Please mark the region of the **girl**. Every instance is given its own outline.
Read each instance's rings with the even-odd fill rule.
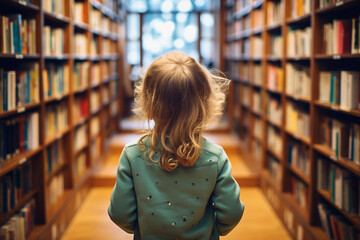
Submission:
[[[222,113],[225,100],[224,90],[229,86],[229,80],[215,76],[193,59],[185,54],[174,51],[161,56],[150,65],[144,77],[136,87],[134,112],[137,116],[154,121],[155,125],[135,143],[126,145],[120,157],[117,173],[117,179],[111,195],[111,201],[108,211],[109,215],[113,222],[128,233],[134,233],[134,239],[219,239],[219,235],[226,235],[234,228],[241,219],[244,209],[244,205],[239,199],[240,190],[238,185],[231,175],[231,165],[223,149],[219,146],[202,137],[202,132],[207,124],[219,119]]]

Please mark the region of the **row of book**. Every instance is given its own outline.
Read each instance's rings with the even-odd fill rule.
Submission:
[[[70,74],[69,66],[68,64],[64,64],[46,63],[43,71],[44,91],[45,98],[56,97],[58,97],[69,92]]]
[[[296,65],[288,63],[287,65],[286,63],[286,93],[292,96],[297,97],[310,98],[310,68],[306,66]]]
[[[86,35],[81,33],[76,33],[74,36],[74,51],[75,55],[81,56],[83,55],[87,55],[88,53],[88,43]]]
[[[281,34],[272,34],[270,38],[270,51],[269,53],[270,57],[279,58],[281,58],[283,55],[283,38]]]
[[[119,105],[118,101],[113,101],[112,103],[111,101],[110,108],[110,113],[112,117],[115,117],[119,111]]]
[[[281,91],[283,90],[284,82],[284,73],[282,68],[274,65],[268,65],[267,70],[267,85],[268,89],[275,91]]]
[[[87,153],[83,152],[76,157],[74,163],[73,162],[74,168],[74,173],[76,177],[79,177],[85,172],[86,168],[86,154]]]
[[[75,2],[74,5],[74,21],[76,22],[80,22],[85,23],[85,9],[84,5],[85,6],[84,2]]]
[[[301,207],[306,208],[307,206],[308,187],[300,180],[297,178],[292,176],[290,179],[291,183],[291,191],[292,195]]]
[[[39,146],[39,112],[34,112],[25,115],[23,114],[12,118],[4,119],[0,120],[0,167],[5,161],[9,161],[9,159],[25,151],[34,149]]]
[[[335,158],[342,158],[350,161],[360,166],[360,125],[341,121],[324,116],[322,119],[320,126],[321,136],[321,144],[328,147],[333,153]]]
[[[354,109],[360,109],[360,71],[321,71],[319,75],[319,102],[327,103],[335,105],[339,105],[341,108],[349,110]]]
[[[252,12],[253,17],[252,20],[253,20],[252,25],[254,29],[258,29],[263,27],[264,25],[264,13],[262,9],[260,8],[258,9],[254,9]]]
[[[59,27],[54,27],[49,25],[45,25],[43,29],[43,46],[44,54],[47,55],[62,55],[64,52],[64,29]]]
[[[52,144],[46,147],[45,151],[47,168],[47,173],[51,173],[57,168],[63,164],[65,163],[65,141],[62,137],[62,139],[57,140]]]
[[[318,0],[319,2],[319,7],[320,9],[329,7],[338,5],[339,4],[343,3],[343,0]]]
[[[49,184],[49,188],[48,200],[50,204],[52,204],[56,203],[60,196],[61,197],[64,193],[64,174],[62,171],[61,173],[57,175],[52,178]]]
[[[253,83],[256,85],[261,86],[262,84],[262,66],[260,64],[256,64],[255,66],[254,64],[253,71]]]
[[[280,183],[282,176],[281,165],[279,161],[276,158],[269,156],[268,161],[268,169],[270,173],[270,174],[273,178],[277,184],[281,184]]]
[[[34,64],[28,67],[27,70],[16,70],[7,71],[1,68],[0,69],[0,112],[13,110],[19,107],[23,106],[27,104],[38,103],[40,99],[39,86],[39,64]]]
[[[86,96],[79,96],[81,97],[76,97],[73,106],[73,118],[75,121],[79,121],[79,122],[86,118],[87,118],[89,111],[89,102]]]
[[[308,110],[305,109],[298,105],[293,102],[288,102],[286,106],[286,129],[290,132],[297,135],[298,136],[300,136],[308,138],[310,137],[310,116]]]
[[[4,224],[0,229],[0,239],[9,240],[21,240],[30,239],[31,232],[32,232],[35,226],[35,199],[32,199],[21,209]]]
[[[100,54],[99,41],[97,37],[95,36],[93,36],[91,41],[90,44],[90,53],[91,55],[95,55]]]
[[[32,167],[30,162],[26,161],[25,163],[16,168],[0,178],[0,190],[1,194],[0,201],[1,210],[0,213],[4,214],[10,211],[15,208],[20,200],[24,198],[32,189]]]
[[[54,105],[49,105],[46,107],[45,118],[45,135],[46,139],[48,139],[54,137],[60,132],[64,130],[68,127],[68,114],[66,102],[61,102],[61,103]]]
[[[79,61],[74,63],[73,78],[73,86],[75,90],[86,88],[89,84],[90,72],[90,63],[88,62]],[[96,77],[94,75],[93,72],[94,70],[92,69],[96,68],[96,64],[91,67],[92,74],[91,75],[92,79]]]
[[[65,1],[61,0],[44,0],[43,3],[43,9],[46,11],[51,13],[64,15],[65,13]]]
[[[303,29],[296,29],[290,28],[287,35],[287,57],[310,57],[311,49],[312,38],[311,33],[311,27],[307,27]]]
[[[116,74],[117,68],[117,61],[115,60],[109,60],[111,61],[107,61],[101,62],[101,69],[103,77],[103,79],[109,78],[110,77],[115,74]],[[246,70],[249,68],[245,68]]]
[[[95,117],[91,118],[90,125],[91,137],[95,137],[96,136],[100,133],[100,120],[99,116],[93,116]]]
[[[91,109],[90,108],[91,113],[93,113],[100,109],[101,105],[100,91],[98,90],[94,91],[92,91],[90,95],[90,107]]]
[[[344,170],[336,165],[330,161],[326,159],[319,158],[317,161],[317,186],[319,190],[323,190],[329,193],[330,199],[328,199],[336,205],[336,206],[350,214],[357,216],[360,214],[359,204],[360,198],[360,193],[359,188],[360,182],[358,176],[353,175],[349,172]]]
[[[20,14],[12,14],[10,15],[6,15],[0,16],[1,24],[1,35],[0,39],[1,43],[1,53],[14,54],[36,54],[36,24],[35,19],[29,19],[25,18]]]
[[[328,54],[355,54],[360,53],[360,15],[355,17],[347,19],[334,19],[332,22],[324,24],[323,29],[324,38],[323,47],[323,53]]]
[[[94,63],[91,68],[90,70],[91,74],[91,83],[92,85],[96,85],[100,83],[103,78],[103,76],[106,74],[102,74],[102,72],[103,66],[107,65],[103,62],[99,63]]]
[[[263,127],[262,129],[262,123],[260,119],[260,118],[255,117],[253,121],[254,125],[253,127],[254,131],[253,133],[256,138],[258,139],[262,139],[262,133],[263,135],[262,131]]]
[[[274,25],[281,24],[282,19],[282,11],[281,6],[282,6],[281,2],[283,1],[269,1],[267,4],[267,25],[270,26]]]
[[[279,130],[278,132],[274,127],[270,127],[270,125],[267,129],[267,145],[268,149],[272,149],[270,150],[279,156],[281,156],[282,155],[283,143]]]
[[[79,127],[75,130],[74,139],[74,148],[75,152],[80,150],[82,148],[87,144],[87,125],[83,124],[85,125],[83,125]]]
[[[276,124],[281,125],[283,113],[282,108],[281,100],[280,98],[276,98],[269,96],[267,103],[267,116],[271,122],[275,123]]]
[[[291,3],[291,17],[294,18],[308,14],[310,14],[312,9],[312,0],[292,0]]]
[[[360,235],[359,232],[357,232],[355,227],[346,219],[342,216],[335,210],[328,205],[326,204],[321,203],[319,204],[318,205],[318,210],[321,222],[322,229],[325,231],[329,239],[345,240],[352,239],[360,239]]]
[[[253,58],[257,58],[260,59],[263,55],[263,42],[264,42],[262,38],[260,37],[262,36],[256,36],[252,38],[253,42],[253,46],[252,50],[253,48],[252,56]]]
[[[260,114],[262,110],[261,93],[262,92],[254,90],[253,93],[253,103],[252,110],[257,113]],[[115,93],[116,95],[116,92]]]
[[[301,171],[304,175],[304,176],[308,177],[310,173],[310,165],[309,154],[309,150],[308,146],[307,146],[298,142],[292,141],[288,143],[288,162],[290,166]]]

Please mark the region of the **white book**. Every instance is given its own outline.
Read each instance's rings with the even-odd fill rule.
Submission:
[[[343,201],[343,172],[341,169],[337,168],[335,170],[335,204],[340,208],[342,207]]]
[[[320,72],[320,80],[319,97],[319,101],[326,103],[330,103],[330,98],[331,80],[331,73],[329,72]]]
[[[358,108],[359,96],[359,72],[357,71],[349,71],[348,74],[348,81],[349,86],[348,90],[349,90],[348,94],[349,105],[349,109],[356,109]]]
[[[348,90],[349,86],[348,75],[347,71],[341,71],[340,84],[340,107],[344,109],[349,109],[348,99],[349,89]]]

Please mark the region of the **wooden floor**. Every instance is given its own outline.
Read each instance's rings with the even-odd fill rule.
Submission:
[[[110,187],[98,187],[91,190],[87,198],[72,221],[61,240],[85,240],[114,239],[129,240],[133,238],[132,235],[126,233],[112,223],[107,214],[107,209],[112,188]],[[259,188],[252,188],[242,187],[240,199],[245,203],[245,211],[242,219],[237,227],[230,234],[220,239],[227,240],[262,240],[266,239],[287,240],[291,239],[287,232]]]
[[[124,232],[111,222],[107,214],[111,191],[115,181],[116,170],[120,154],[123,147],[126,143],[132,142],[137,140],[140,135],[130,134],[122,134],[114,137],[110,142],[109,154],[107,156],[107,161],[96,170],[94,177],[94,186],[79,210],[73,219],[61,240],[78,240],[119,239],[123,240],[132,239],[133,236]],[[228,235],[220,239],[235,240],[239,239],[244,240],[248,239],[254,240],[271,239],[284,240],[291,239],[289,235],[259,188],[254,186],[258,186],[257,176],[252,173],[244,162],[234,146],[238,144],[236,136],[229,134],[212,133],[204,135],[205,137],[221,145],[225,149],[232,164],[233,168],[232,174],[239,183],[241,188],[241,194],[240,199],[245,203],[245,212],[243,218],[238,226]]]

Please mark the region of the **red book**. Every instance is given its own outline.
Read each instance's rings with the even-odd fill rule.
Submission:
[[[340,240],[339,235],[338,226],[337,224],[337,220],[336,220],[334,215],[332,215],[330,216],[331,228],[334,238],[334,240]]]
[[[351,25],[351,19],[346,20],[342,21],[341,20],[340,25],[344,26],[342,27],[343,31],[343,36],[342,45],[341,47],[342,53],[346,54],[350,54],[351,52],[351,34],[352,30]]]

